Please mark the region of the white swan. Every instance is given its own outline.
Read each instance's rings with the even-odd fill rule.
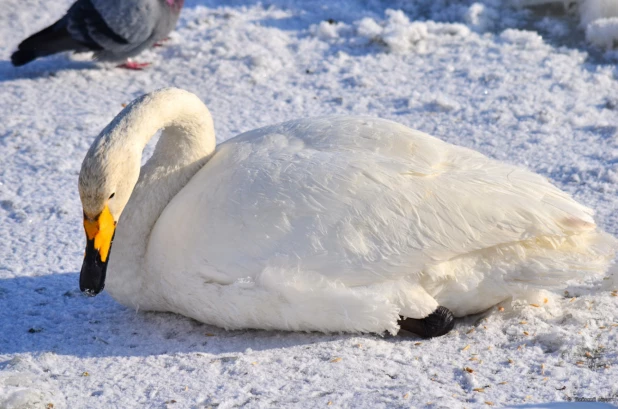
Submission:
[[[97,137],[83,161],[79,182],[88,245],[80,279],[81,289],[92,296],[102,291],[109,259],[108,291],[118,302],[140,309],[176,312],[220,327],[363,332],[399,331],[399,315],[420,321],[447,307],[456,317],[481,311],[513,295],[526,286],[558,286],[568,279],[605,271],[613,259],[617,240],[596,228],[591,212],[540,176],[386,120],[345,116],[296,120],[247,132],[215,147],[214,127],[208,110],[195,95],[179,89],[163,89],[134,100]],[[140,170],[141,151],[159,128],[163,130],[152,157]],[[449,330],[453,323],[439,322],[442,332],[421,335],[439,335]],[[112,255],[109,247],[118,221]]]

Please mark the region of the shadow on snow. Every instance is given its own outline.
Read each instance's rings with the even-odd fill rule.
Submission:
[[[78,273],[70,273],[0,279],[0,354],[8,354],[32,352],[53,352],[58,354],[86,357],[117,356],[142,356],[181,353],[203,353],[217,355],[241,352],[249,348],[256,351],[292,347],[358,337],[381,338],[377,335],[358,335],[291,332],[256,330],[238,330],[230,331],[204,324],[177,314],[153,312],[136,312],[117,303],[105,292],[92,298],[82,295],[78,288]],[[418,342],[418,338],[410,335],[399,337],[384,336],[384,342]]]

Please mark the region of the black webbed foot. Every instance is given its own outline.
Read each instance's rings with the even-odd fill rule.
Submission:
[[[451,312],[446,307],[440,306],[432,313],[423,319],[402,318],[398,323],[402,329],[411,332],[424,338],[431,338],[444,335],[452,330],[454,326],[454,318]]]

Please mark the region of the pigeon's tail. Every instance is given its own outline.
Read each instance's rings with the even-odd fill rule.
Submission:
[[[53,54],[64,51],[81,49],[82,45],[72,39],[67,29],[66,19],[61,19],[56,23],[29,37],[20,43],[17,50],[11,55],[11,61],[14,66],[22,66],[32,61],[37,58]]]
[[[11,56],[11,60],[12,64],[16,67],[24,65],[32,61],[37,58],[36,52],[33,50],[19,50],[14,52]]]

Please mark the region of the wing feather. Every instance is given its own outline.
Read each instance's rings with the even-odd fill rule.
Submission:
[[[105,50],[117,53],[124,53],[139,47],[152,36],[159,18],[161,5],[157,0],[128,1],[124,0],[79,0],[68,10],[68,30],[75,39],[87,45],[94,50]]]
[[[475,151],[451,145],[431,136],[385,120],[339,117],[296,121],[254,131],[232,139],[219,146],[216,154],[172,201],[157,223],[157,227],[180,235],[169,240],[195,244],[196,250],[181,253],[200,259],[184,261],[191,265],[207,263],[238,278],[254,272],[257,266],[284,266],[316,271],[349,285],[359,285],[421,273],[425,267],[482,249],[542,236],[561,236],[594,228],[591,210],[579,204],[544,178],[526,170],[492,160]]]

